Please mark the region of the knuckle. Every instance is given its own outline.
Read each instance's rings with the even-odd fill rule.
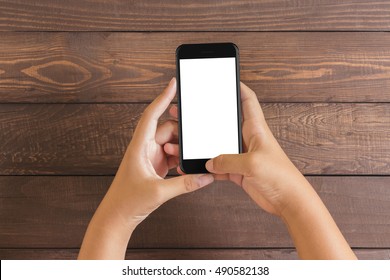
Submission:
[[[169,128],[173,127],[171,120],[167,120],[163,121],[160,125],[162,126],[163,125]]]
[[[246,171],[247,169],[248,173],[252,174],[254,170],[258,170],[256,169],[260,166],[261,162],[260,158],[258,154],[254,152],[253,152],[246,154],[246,158],[245,161],[247,166]]]
[[[167,123],[166,125],[168,126],[170,131],[175,132],[176,128],[177,128],[177,124],[176,122],[172,120],[169,120],[165,123]]]
[[[192,176],[186,176],[184,179],[184,184],[185,190],[186,192],[190,192],[194,190],[198,187],[198,185],[195,181]]]
[[[164,192],[163,192],[161,187],[158,183],[154,182],[150,182],[151,194],[149,194],[151,199],[159,204],[163,203],[164,201]]]
[[[256,157],[255,153],[251,152],[253,153],[249,153],[247,154],[247,158],[246,160],[248,164],[248,165],[253,166],[253,165],[257,165],[257,155]]]
[[[256,93],[254,92],[255,91],[250,88],[248,88],[249,90],[248,89],[249,94],[253,96],[254,98],[255,96],[257,100],[257,98]]]
[[[218,156],[214,159],[213,164],[215,170],[219,170],[223,169],[224,159],[224,155],[220,155]]]
[[[150,105],[146,107],[142,114],[142,118],[144,118],[148,119],[152,117],[154,112],[154,110],[152,106]]]

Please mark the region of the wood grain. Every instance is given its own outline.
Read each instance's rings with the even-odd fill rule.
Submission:
[[[222,260],[294,260],[298,259],[295,249],[128,249],[125,258],[129,260],[181,260],[207,260],[211,259]],[[45,260],[49,259],[60,260],[72,260],[77,258],[79,249],[57,249],[0,249],[0,259],[5,260]],[[354,252],[360,260],[390,260],[390,249],[354,249]]]
[[[0,106],[0,130],[3,134],[0,138],[0,175],[11,175],[42,174],[49,175],[111,175],[115,173],[140,116],[146,105],[139,104],[4,104]],[[386,175],[390,173],[390,104],[296,103],[268,103],[263,105],[264,114],[272,131],[288,155],[301,171],[306,174],[349,174]]]
[[[240,47],[241,79],[256,91],[271,129],[291,159],[315,187],[360,259],[390,259],[390,67],[390,1],[334,0],[201,1],[191,2],[172,0],[160,1],[56,0],[22,1],[0,0],[0,259],[75,259],[89,221],[111,182],[135,127],[146,105],[160,93],[175,73],[174,56],[176,47],[183,43],[234,42]],[[173,199],[154,212],[134,232],[126,255],[127,259],[296,259],[297,255],[283,223],[278,219],[260,210],[241,189],[227,182],[219,182],[199,191]]]
[[[225,182],[219,182],[196,192],[178,197],[168,202],[150,215],[135,231],[130,242],[130,248],[177,248],[242,248],[289,248],[293,246],[285,227],[279,219],[259,209],[240,188]],[[112,177],[90,176],[73,177],[53,176],[1,176],[0,181],[0,249],[55,248],[79,248],[87,225],[112,180]],[[357,248],[390,248],[390,177],[336,177],[310,176],[308,178],[324,201],[351,246]]]
[[[166,1],[127,1],[123,0],[111,1],[106,0],[94,1],[78,1],[74,0],[66,1],[54,0],[28,1],[2,0],[0,4],[0,30],[13,31],[29,30],[36,31],[42,30],[59,31],[153,31],[235,31],[303,30],[359,30],[388,31],[390,27],[390,5],[388,1],[382,0],[370,1],[354,0],[340,1],[334,0],[322,1],[318,0],[308,1],[301,0],[285,1],[278,0],[262,1],[247,0],[243,1],[200,1],[192,2],[172,0]]]
[[[0,105],[0,129],[2,133],[0,140],[0,158],[1,174],[82,174],[114,174],[129,142],[136,124],[145,106],[134,104],[92,105],[48,105],[42,104],[40,105]]]
[[[262,102],[390,102],[390,33],[346,33],[342,32],[260,33],[249,32],[239,33],[220,32],[194,33],[179,32],[175,33],[40,33],[2,33],[0,43],[0,103],[28,102],[43,103],[64,102],[68,103],[89,102],[150,102],[161,92],[175,72],[174,55],[176,47],[183,43],[233,41],[240,47],[241,79],[253,88]]]

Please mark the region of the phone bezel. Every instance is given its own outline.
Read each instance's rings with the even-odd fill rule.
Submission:
[[[215,58],[234,57],[236,62],[236,82],[238,125],[238,132],[239,154],[242,150],[241,115],[240,86],[239,56],[239,48],[233,43],[209,43],[205,44],[184,44],[179,46],[176,50],[176,73],[177,85],[178,107],[178,113],[179,129],[178,133],[179,143],[179,150],[180,156],[179,163],[181,170],[185,173],[190,174],[209,173],[205,167],[205,163],[210,159],[183,159],[183,150],[182,127],[181,109],[180,74],[180,66],[179,59]]]

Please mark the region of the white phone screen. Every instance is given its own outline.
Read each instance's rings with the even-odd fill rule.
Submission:
[[[221,154],[239,154],[239,138],[236,79],[236,58],[232,57],[225,58],[212,58],[180,59],[181,112],[182,128],[183,159],[205,159],[212,158]]]

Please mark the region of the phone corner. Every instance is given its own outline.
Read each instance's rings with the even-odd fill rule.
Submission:
[[[180,51],[185,45],[186,44],[182,44],[177,47],[175,52],[176,56],[178,55]]]
[[[239,49],[238,45],[233,42],[230,42],[230,43],[233,47],[235,50],[238,55],[239,53]]]

